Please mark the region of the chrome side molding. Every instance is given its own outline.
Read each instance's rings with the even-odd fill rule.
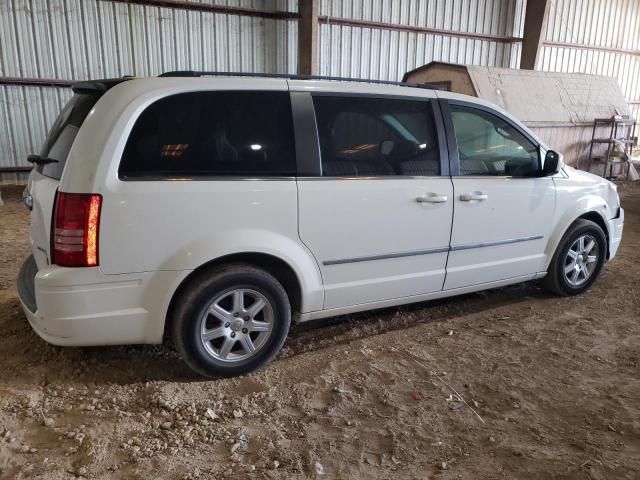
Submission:
[[[533,236],[479,243],[455,245],[450,247],[440,247],[429,249],[404,252],[397,252],[386,254],[339,259],[323,261],[322,263],[326,266],[380,260],[405,257],[417,256],[448,252],[451,251],[459,251],[486,247],[504,245],[543,239],[543,236]]]
[[[456,251],[495,246],[529,241],[538,240],[544,238],[543,236],[530,236],[528,237],[523,237],[514,239],[510,239],[487,242],[478,243],[472,244],[464,244],[451,246],[451,251]]]
[[[418,256],[439,253],[444,253],[449,251],[449,246],[441,247],[416,251],[400,252],[385,254],[369,256],[357,257],[333,260],[323,261],[323,265],[327,266],[332,265],[370,261],[405,257]]]

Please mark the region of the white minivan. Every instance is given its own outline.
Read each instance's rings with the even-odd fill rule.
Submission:
[[[570,295],[584,292],[619,248],[625,216],[613,183],[562,164],[561,158],[522,124],[494,105],[469,97],[405,84],[216,73],[174,72],[155,78],[126,78],[79,83],[52,128],[40,154],[28,157],[33,164],[24,200],[31,210],[31,254],[19,273],[18,290],[26,316],[36,333],[55,345],[158,344],[171,339],[188,365],[204,376],[244,374],[263,365],[282,348],[291,323],[451,296],[540,278],[556,294]]]

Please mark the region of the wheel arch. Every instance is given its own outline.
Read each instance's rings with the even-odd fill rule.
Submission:
[[[606,246],[605,259],[608,260],[609,258],[609,246],[610,240],[607,222],[598,212],[594,211],[590,211],[583,214],[577,219],[582,219],[589,220],[595,223],[600,226],[605,234],[606,242]]]
[[[545,270],[548,268],[552,258],[561,241],[565,234],[577,220],[584,219],[592,221],[601,227],[604,231],[607,245],[606,246],[607,250],[605,260],[609,258],[609,234],[607,221],[600,211],[606,211],[606,205],[601,198],[586,198],[574,204],[572,208],[564,213],[560,218],[550,237],[545,251],[546,257]]]
[[[191,285],[207,272],[225,265],[236,264],[250,265],[264,270],[275,277],[282,285],[286,292],[290,302],[293,316],[301,312],[304,300],[303,283],[293,267],[284,260],[274,255],[261,252],[244,252],[229,254],[213,259],[199,266],[193,270],[181,281],[171,297],[165,319],[163,340],[167,339],[171,331],[171,324],[177,301]]]

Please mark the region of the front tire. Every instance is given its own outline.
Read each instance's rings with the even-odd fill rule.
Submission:
[[[249,373],[265,365],[279,352],[288,334],[291,318],[291,310],[288,297],[282,285],[270,274],[260,269],[247,265],[230,265],[211,271],[205,272],[194,279],[177,301],[173,319],[173,338],[177,349],[186,363],[195,371],[204,377],[233,376]]]
[[[599,275],[605,260],[607,249],[607,243],[605,234],[600,226],[593,222],[585,219],[580,219],[573,223],[561,240],[547,270],[547,274],[542,283],[547,289],[556,294],[564,296],[580,294],[588,289]]]

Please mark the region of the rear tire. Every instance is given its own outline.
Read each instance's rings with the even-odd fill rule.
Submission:
[[[202,273],[191,281],[185,292],[177,300],[172,320],[173,338],[176,348],[187,365],[199,374],[206,377],[242,375],[253,371],[265,365],[279,352],[287,336],[291,320],[291,309],[287,295],[281,284],[270,274],[253,266],[237,264]]]
[[[567,231],[561,240],[551,261],[546,275],[542,281],[543,286],[551,292],[562,296],[577,295],[587,290],[599,275],[605,260],[607,249],[607,243],[605,234],[600,226],[590,220],[578,219]]]

